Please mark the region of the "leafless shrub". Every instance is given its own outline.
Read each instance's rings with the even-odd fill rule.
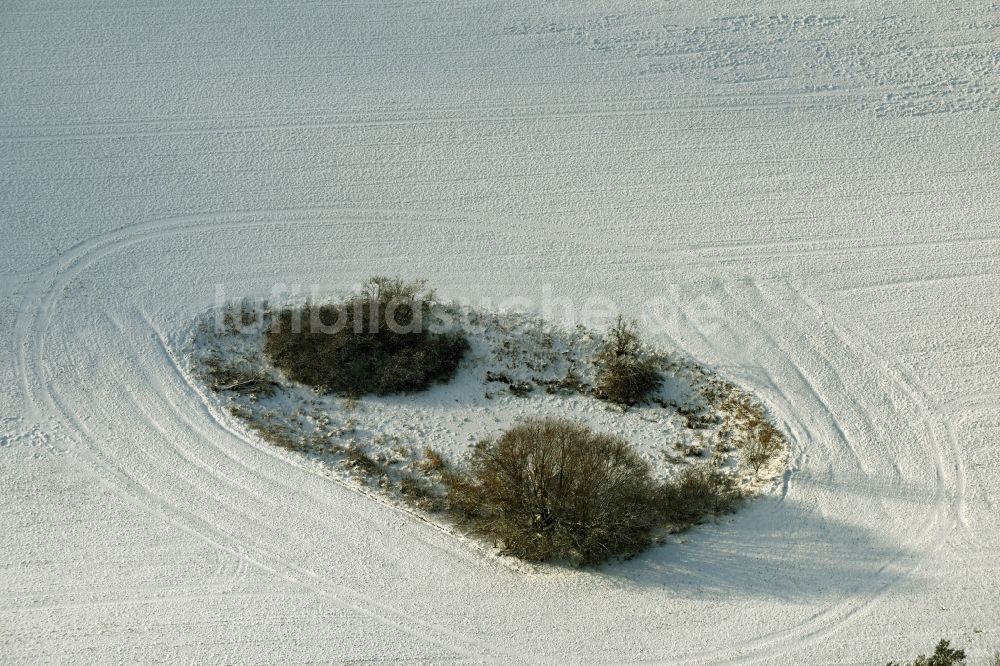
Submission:
[[[780,433],[769,423],[763,422],[748,433],[746,439],[741,448],[742,457],[746,465],[756,474],[782,450],[782,439]]]
[[[942,639],[937,644],[934,652],[931,656],[922,655],[918,656],[909,666],[961,666],[965,664],[966,656],[964,650],[951,647],[949,640]],[[900,666],[899,662],[888,662],[887,666]],[[998,659],[994,661],[1000,661],[1000,657]]]
[[[595,360],[597,371],[595,393],[598,397],[619,404],[628,406],[643,402],[661,384],[661,378],[654,361],[643,345],[637,333],[635,324],[619,316],[608,332],[604,342],[598,351]]]
[[[450,508],[473,529],[502,545],[504,552],[529,561],[564,560],[593,565],[616,555],[630,556],[644,549],[659,518],[657,485],[647,465],[624,440],[596,433],[566,421],[542,420],[527,422],[508,431],[496,440],[480,442],[472,455],[468,474],[446,474]]]
[[[742,495],[735,480],[718,469],[709,465],[694,465],[683,469],[677,478],[663,485],[661,489],[661,508],[664,520],[676,529],[684,529],[703,521],[706,517],[715,516],[734,511],[742,500]]]
[[[750,395],[740,392],[729,384],[730,389],[721,403],[721,409],[726,415],[725,430],[736,434],[736,445],[739,447],[744,464],[756,475],[786,446],[784,436],[768,419],[762,405],[752,400]]]

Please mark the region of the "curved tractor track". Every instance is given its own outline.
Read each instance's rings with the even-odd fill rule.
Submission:
[[[95,469],[110,490],[244,562],[233,575],[250,576],[248,568],[280,579],[445,650],[457,659],[551,659],[561,655],[612,660],[619,656],[687,663],[739,663],[770,660],[828,637],[868,613],[895,583],[920,576],[922,565],[951,531],[963,528],[964,471],[952,434],[913,377],[874,341],[827,320],[800,287],[781,281],[754,281],[730,271],[728,286],[712,293],[721,319],[709,331],[693,324],[678,332],[694,355],[715,362],[760,393],[786,425],[793,442],[792,468],[778,494],[758,501],[719,528],[700,529],[686,546],[672,545],[598,575],[514,571],[450,535],[342,485],[236,431],[204,401],[173,356],[169,340],[189,316],[207,304],[207,286],[193,300],[190,285],[204,285],[214,237],[235,232],[260,236],[266,241],[242,246],[247,264],[281,263],[319,228],[332,237],[352,220],[440,228],[462,223],[430,214],[304,209],[190,215],[128,227],[81,243],[42,270],[24,299],[16,323],[18,377],[39,421],[47,420],[72,442],[71,453]],[[645,625],[664,604],[747,631],[715,649],[676,644],[670,624]],[[101,300],[116,288],[119,265],[138,262],[145,269],[127,299]],[[731,622],[763,599],[776,613],[766,629]],[[896,459],[902,441],[926,460],[917,474]],[[194,249],[197,258],[184,264],[162,262],[176,243]],[[579,639],[554,630],[565,624],[591,627],[597,639]],[[152,312],[142,298],[153,290],[164,292],[167,304]],[[708,598],[733,602],[708,606],[698,595],[708,590]],[[105,315],[89,319],[76,315],[98,307]],[[584,613],[601,606],[630,612]],[[307,284],[314,275],[282,275]],[[831,585],[831,575],[840,573],[848,582]],[[484,251],[484,270],[497,260]],[[431,575],[408,576],[431,566]]]

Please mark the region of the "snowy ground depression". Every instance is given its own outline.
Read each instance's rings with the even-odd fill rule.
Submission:
[[[7,661],[278,662],[457,661],[865,664],[908,658],[949,637],[980,664],[1000,646],[1000,382],[1000,192],[1000,5],[994,2],[614,2],[263,2],[7,0],[0,8],[0,292],[0,659]],[[345,290],[375,273],[427,278],[443,297],[539,310],[551,299],[572,314],[601,298],[636,318],[657,303],[643,330],[659,345],[681,349],[761,396],[791,439],[790,472],[778,487],[740,512],[630,561],[594,570],[522,570],[287,458],[283,452],[226,427],[188,380],[170,340],[219,297],[267,296],[279,286]]]

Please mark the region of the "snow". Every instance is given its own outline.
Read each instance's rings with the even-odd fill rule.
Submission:
[[[384,660],[659,661],[674,663],[881,663],[927,651],[948,636],[980,664],[1000,646],[998,357],[1000,86],[1000,8],[993,2],[692,2],[456,3],[211,3],[27,0],[0,7],[0,329],[8,349],[0,359],[0,611],[0,653],[9,661],[243,662]],[[216,302],[218,284],[232,297],[270,295],[277,284],[343,290],[376,273],[426,277],[443,297],[542,307],[549,294],[578,314],[605,299],[643,324],[658,345],[684,350],[762,397],[791,436],[790,471],[772,497],[629,562],[595,571],[524,571],[372,497],[321,475],[226,426],[189,382],[170,349],[176,332]]]
[[[754,419],[768,419],[766,408],[751,394],[674,350],[659,350],[640,340],[637,353],[653,367],[661,382],[642,403],[623,407],[594,396],[599,382],[595,360],[608,341],[604,330],[548,321],[532,313],[491,311],[433,298],[419,321],[431,334],[459,334],[468,346],[453,377],[417,393],[345,396],[292,381],[266,358],[265,335],[280,329],[280,310],[301,308],[305,302],[238,299],[207,310],[174,336],[167,351],[220,424],[252,441],[270,443],[292,452],[288,460],[345,483],[379,487],[379,499],[405,505],[399,484],[404,477],[443,496],[446,490],[438,468],[462,469],[477,442],[495,439],[516,424],[541,419],[569,420],[628,442],[657,480],[668,480],[695,464],[731,477],[747,500],[778,490],[788,466],[788,446],[776,425]],[[774,444],[760,463],[748,462],[747,444],[763,442],[760,427],[768,428]],[[328,296],[312,303],[350,309],[356,292]],[[420,516],[450,530],[451,522],[425,512]],[[314,325],[301,311],[295,319],[303,331]],[[428,450],[442,459],[428,470]],[[368,468],[358,466],[360,454],[369,462]],[[636,322],[623,324],[637,330]]]

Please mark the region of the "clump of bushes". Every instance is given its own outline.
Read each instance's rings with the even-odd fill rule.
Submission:
[[[503,551],[528,561],[569,560],[587,564],[598,563],[613,555],[637,553],[648,545],[650,534],[658,521],[657,488],[648,465],[621,439],[596,433],[567,421],[541,420],[518,425],[495,440],[481,442],[473,452],[467,476],[448,476],[449,501],[472,525],[475,530],[503,545]]]
[[[635,324],[619,316],[615,323],[611,326],[595,358],[597,369],[595,396],[620,405],[629,406],[644,402],[661,383],[661,377],[653,357],[644,347],[637,333]]]
[[[950,647],[950,640],[943,639],[939,641],[933,654],[929,656],[923,655],[918,656],[909,666],[961,666],[965,664],[966,656],[964,650]],[[888,662],[886,666],[902,666],[897,662]]]
[[[306,306],[279,312],[265,336],[264,350],[270,361],[291,379],[324,391],[346,396],[378,395],[425,390],[435,383],[446,382],[454,375],[469,344],[461,333],[431,333],[426,323],[434,296],[422,281],[408,282],[393,278],[375,277],[367,282],[360,293],[343,303]]]
[[[735,479],[710,466],[699,465],[685,467],[673,482],[663,484],[661,491],[661,508],[665,520],[676,529],[683,529],[702,522],[707,517],[733,512],[744,499]]]
[[[450,472],[444,475],[449,509],[473,531],[493,540],[505,553],[533,562],[556,560],[594,566],[614,556],[630,557],[648,547],[654,530],[667,524],[689,526],[712,514],[717,514],[734,506],[739,493],[719,472],[686,475],[678,484],[663,484],[653,479],[650,466],[623,439],[598,433],[568,421],[547,419],[524,422],[496,438],[478,443],[464,472]]]

